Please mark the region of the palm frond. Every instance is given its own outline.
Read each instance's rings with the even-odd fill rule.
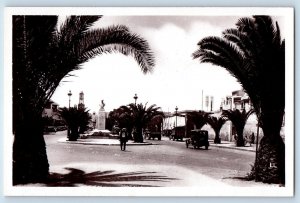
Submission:
[[[233,43],[239,48],[240,54],[241,54],[243,58],[251,58],[256,57],[257,53],[256,52],[256,47],[246,34],[245,34],[237,29],[225,29],[227,30],[223,31],[223,38],[224,38]]]
[[[86,61],[96,56],[97,55],[105,53],[118,52],[125,55],[132,55],[140,66],[143,73],[151,72],[155,64],[154,57],[147,42],[139,36],[135,34],[130,33],[126,27],[122,26],[114,26],[104,29],[99,29],[90,31],[85,34],[80,42],[80,45],[78,46],[79,60],[81,63]]]
[[[247,33],[249,35],[255,31],[255,29],[254,20],[251,18],[247,17],[243,17],[238,20],[236,24],[237,28],[239,31]]]
[[[103,16],[69,16],[61,26],[60,29],[59,35],[61,43],[63,42],[70,43],[70,44],[75,41],[79,39],[94,23],[102,17]]]
[[[218,117],[213,116],[209,116],[207,119],[207,123],[212,127],[216,134],[219,134],[220,131],[223,126],[227,120],[226,118],[222,117],[216,118]]]
[[[246,68],[245,63],[251,65],[251,62],[247,61],[247,58],[244,58],[240,51],[238,51],[236,47],[231,43],[223,39],[215,37],[209,37],[205,38],[198,43],[200,47],[197,51],[193,53],[193,58],[199,58],[201,62],[211,63],[215,65],[223,67],[240,82],[241,85],[245,84],[245,90],[248,86],[249,77],[254,74],[251,72],[252,68]]]

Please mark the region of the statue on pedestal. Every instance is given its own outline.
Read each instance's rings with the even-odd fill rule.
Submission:
[[[104,100],[101,100],[100,109],[100,111],[106,111],[104,109],[105,105]]]
[[[99,112],[97,118],[97,125],[96,123],[97,129],[101,130],[105,130],[106,116],[105,110],[104,107],[105,105],[104,100],[101,100],[101,102]]]

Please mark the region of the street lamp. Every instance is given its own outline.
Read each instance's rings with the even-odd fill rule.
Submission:
[[[136,93],[134,97],[133,97],[135,101],[135,105],[136,105],[136,101],[138,98],[137,94]]]
[[[177,114],[178,108],[176,105],[175,110],[175,137],[177,137]]]
[[[68,94],[69,98],[69,110],[70,108],[70,103],[72,94],[70,89]]]
[[[70,89],[68,94],[67,94],[69,97],[69,111],[70,109],[70,103],[72,94]],[[68,124],[67,135],[68,139],[70,139],[70,129]]]

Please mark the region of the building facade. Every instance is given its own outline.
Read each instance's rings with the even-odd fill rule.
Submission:
[[[44,109],[43,114],[42,116],[44,117],[48,117],[53,119],[56,120],[60,120],[60,115],[58,111],[59,105],[53,101],[51,100],[49,101],[48,101]]]
[[[220,110],[234,110],[236,109],[241,110],[246,109],[244,110],[249,111],[252,107],[252,105],[249,96],[242,90],[232,91],[232,95],[228,96],[225,97],[227,98],[222,99],[221,105],[220,106]]]

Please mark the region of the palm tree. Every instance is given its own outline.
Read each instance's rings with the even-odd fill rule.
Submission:
[[[64,108],[60,110],[60,115],[64,120],[68,126],[69,130],[70,130],[70,134],[68,137],[69,141],[76,141],[79,137],[79,133],[84,133],[85,129],[86,131],[90,120],[91,120],[91,116],[89,115],[89,111],[84,108],[80,108],[72,107],[68,108],[64,107]]]
[[[49,167],[43,134],[42,113],[44,107],[46,103],[51,97],[63,78],[71,76],[70,72],[81,68],[81,64],[100,54],[109,53],[116,51],[126,55],[132,55],[141,67],[142,72],[146,73],[151,71],[154,65],[154,59],[147,42],[136,34],[132,34],[126,26],[112,26],[107,28],[89,29],[96,21],[100,20],[101,16],[69,16],[59,29],[57,25],[58,20],[58,16],[13,16],[13,131],[14,135],[13,154],[13,184],[44,181],[47,177],[49,173]]]
[[[215,133],[215,137],[214,142],[216,144],[220,144],[221,142],[220,135],[220,131],[224,124],[227,120],[227,119],[221,116],[222,117],[219,117],[209,116],[207,119],[208,124],[212,127]]]
[[[115,109],[109,113],[107,121],[108,120],[112,125],[112,127],[117,124],[120,129],[125,128],[126,128],[129,135],[131,136],[131,133],[134,127],[134,121],[130,111],[129,111],[126,109],[120,107],[117,109]]]
[[[187,112],[186,117],[186,134],[189,134],[191,130],[195,128],[196,126],[196,129],[201,129],[206,123],[207,125],[207,118],[208,120],[209,113],[207,113],[203,111],[193,111],[191,112]]]
[[[129,113],[132,116],[135,130],[136,130],[136,136],[133,137],[134,141],[137,142],[142,143],[143,141],[143,129],[147,127],[147,126],[151,121],[153,118],[164,116],[164,113],[161,111],[159,111],[160,107],[158,107],[154,104],[150,106],[147,109],[147,102],[144,106],[142,103],[138,104],[134,104],[132,103],[126,106],[121,106],[121,107],[124,111]]]
[[[282,124],[285,106],[285,42],[281,38],[279,26],[277,22],[274,24],[271,16],[254,16],[239,19],[236,24],[236,28],[228,29],[223,32],[223,37],[207,37],[198,42],[199,48],[193,55],[194,58],[198,58],[202,62],[211,63],[224,68],[230,72],[240,83],[249,96],[253,104],[254,109],[262,128],[264,135],[260,143],[260,147],[258,151],[258,158],[255,165],[257,181],[272,182],[285,182],[285,145],[280,135],[280,131]],[[270,168],[270,159],[276,167]]]
[[[237,109],[233,110],[223,110],[222,115],[223,116],[227,118],[231,121],[235,128],[237,133],[236,144],[237,147],[245,146],[245,142],[243,134],[244,128],[249,117],[254,111],[253,109],[252,109],[247,112],[244,109],[241,111]]]
[[[207,123],[207,119],[209,115],[210,114],[203,111],[191,111],[193,112],[188,112],[187,115],[187,123],[192,124],[190,125],[195,125],[196,127],[196,129],[200,129]]]

